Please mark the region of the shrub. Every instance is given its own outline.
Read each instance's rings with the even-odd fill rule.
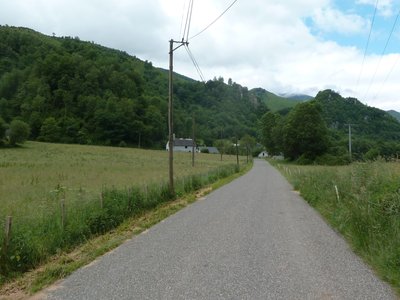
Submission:
[[[10,127],[8,136],[10,145],[15,145],[18,143],[24,143],[28,138],[30,134],[30,128],[28,124],[20,120],[13,120],[10,125]]]

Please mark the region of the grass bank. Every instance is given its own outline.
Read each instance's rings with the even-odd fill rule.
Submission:
[[[11,234],[7,240],[5,231],[0,230],[0,241],[7,241],[1,244],[0,259],[0,282],[3,282],[44,262],[54,254],[70,250],[94,236],[107,232],[121,224],[128,218],[135,217],[175,198],[170,194],[165,180],[168,175],[168,161],[166,152],[119,148],[70,145],[61,145],[29,142],[25,147],[17,149],[0,149],[0,222],[4,224],[7,216],[12,216]],[[197,154],[195,167],[191,167],[191,157],[189,153],[177,153],[175,157],[176,192],[178,197],[193,191],[236,172],[236,157],[224,156],[222,163],[217,155]]]
[[[399,294],[400,290],[400,164],[379,161],[368,163],[357,163],[347,166],[334,167],[312,166],[298,166],[272,162],[288,179],[304,198],[308,202],[319,211],[324,218],[346,238],[356,253],[360,255],[367,263],[371,265],[380,277],[391,284]]]

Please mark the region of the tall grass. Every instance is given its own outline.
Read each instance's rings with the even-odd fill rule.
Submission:
[[[163,151],[151,151],[115,148],[28,143],[28,148],[4,151],[0,161],[0,227],[6,215],[13,215],[13,223],[10,243],[6,254],[0,249],[0,276],[3,281],[16,273],[25,271],[43,262],[55,253],[69,249],[85,241],[91,236],[107,232],[122,223],[126,218],[138,215],[164,202],[171,200],[176,196],[170,194],[166,181],[167,175],[167,154]],[[177,154],[175,162],[177,179],[175,185],[177,196],[193,191],[238,171],[233,157],[226,157],[221,163],[218,156],[204,154],[197,156],[195,169],[191,167],[190,154]],[[65,199],[65,223],[62,222],[61,199]],[[0,229],[0,242],[4,240],[4,231]]]
[[[360,254],[377,272],[383,279],[391,283],[400,292],[400,164],[378,161],[370,163],[355,163],[349,166],[334,167],[279,165],[277,166],[288,178],[301,195],[327,219],[333,227],[340,231],[350,243],[356,253]],[[337,196],[335,185],[338,191]]]

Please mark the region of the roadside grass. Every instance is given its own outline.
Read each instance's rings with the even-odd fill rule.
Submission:
[[[375,271],[382,279],[388,282],[395,288],[396,292],[400,295],[400,164],[396,162],[390,162],[378,161],[366,163],[354,163],[348,166],[331,167],[321,166],[302,166],[270,161],[279,170],[285,175],[294,187],[310,205],[317,209],[326,220],[345,237],[355,252],[361,256]]]
[[[16,149],[0,149],[0,224],[4,222],[6,216],[12,215],[12,227],[10,240],[7,249],[1,242],[0,257],[0,284],[5,282],[43,263],[52,255],[73,249],[93,236],[106,233],[115,228],[129,218],[139,216],[163,203],[176,199],[169,192],[168,186],[165,180],[168,176],[168,153],[164,151],[153,151],[136,149],[71,145],[63,145],[29,142],[25,147]],[[197,154],[195,167],[191,167],[191,155],[187,153],[175,153],[176,196],[179,197],[237,172],[236,157],[226,155],[221,162],[219,155]],[[4,231],[0,229],[0,241],[4,240]],[[241,164],[245,163],[245,158],[241,158]]]
[[[44,264],[24,274],[0,287],[0,299],[24,299],[38,292],[54,283],[58,280],[64,278],[79,268],[90,263],[100,256],[110,251],[123,243],[127,240],[133,238],[147,229],[206,195],[212,191],[230,182],[248,172],[251,168],[253,164],[248,164],[238,172],[227,177],[223,178],[204,188],[190,193],[182,197],[167,203],[163,203],[158,205],[153,209],[142,213],[134,217],[130,217],[117,227],[104,234],[93,237],[81,245],[76,247],[70,251],[65,251],[53,256]]]

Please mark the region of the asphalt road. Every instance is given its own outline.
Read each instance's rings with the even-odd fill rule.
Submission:
[[[396,299],[390,288],[379,280],[373,273],[350,249],[343,239],[329,227],[313,209],[309,207],[278,172],[264,161],[256,160],[253,168],[248,174],[213,192],[204,199],[197,202],[175,214],[86,267],[79,270],[41,295],[49,299],[327,299]]]

